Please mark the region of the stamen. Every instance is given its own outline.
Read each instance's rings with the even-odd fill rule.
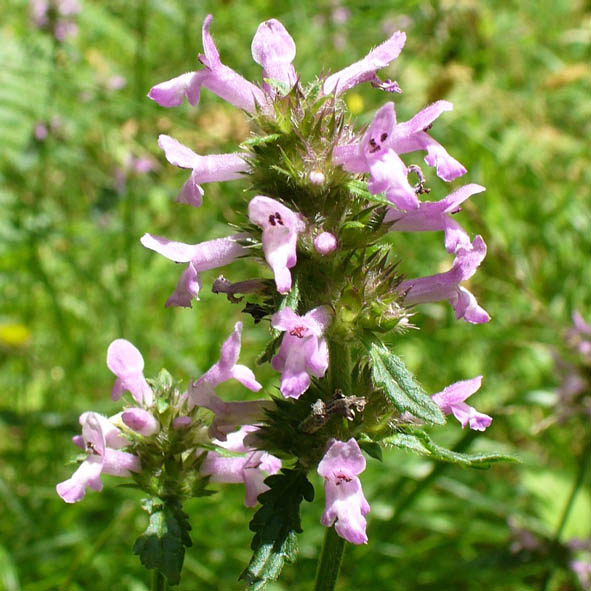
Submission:
[[[292,336],[296,336],[298,338],[304,338],[304,334],[303,334],[306,330],[307,329],[303,326],[298,326],[290,330],[289,334]]]

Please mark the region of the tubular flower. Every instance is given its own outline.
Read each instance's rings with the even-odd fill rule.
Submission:
[[[490,318],[487,312],[478,305],[473,295],[466,289],[460,286],[459,283],[473,276],[486,254],[486,245],[481,236],[477,235],[474,239],[469,249],[458,249],[455,260],[450,270],[446,272],[401,282],[399,289],[407,292],[404,302],[408,305],[438,301],[447,299],[454,309],[456,318],[462,318],[471,323],[486,323]]]
[[[326,95],[333,93],[337,96],[363,82],[369,81],[374,86],[389,91],[400,92],[400,89],[396,83],[391,81],[382,82],[377,76],[377,71],[387,66],[399,56],[406,41],[406,34],[397,30],[390,38],[368,53],[366,57],[330,76],[325,80],[322,92]]]
[[[420,204],[406,177],[408,170],[398,155],[419,150],[427,150],[425,161],[429,166],[436,167],[437,175],[445,181],[450,181],[464,174],[466,170],[461,164],[449,155],[443,147],[429,136],[425,131],[440,114],[453,109],[453,105],[447,101],[437,101],[421,111],[410,120],[397,124],[394,103],[387,103],[378,110],[370,126],[359,144],[346,144],[335,148],[333,155],[333,163],[342,165],[345,170],[356,173],[369,172],[371,177],[367,188],[373,193],[386,192],[386,196],[394,205],[403,210],[417,209]]]
[[[290,291],[292,282],[290,268],[294,267],[297,261],[296,250],[298,234],[304,231],[306,226],[302,217],[277,201],[266,196],[256,196],[250,202],[248,208],[248,215],[251,222],[262,228],[262,241],[265,258],[274,273],[276,286],[279,293],[285,294]]]
[[[310,384],[310,374],[320,378],[324,375],[328,366],[328,348],[323,334],[331,319],[327,306],[320,306],[310,311],[303,316],[299,316],[291,308],[286,307],[273,315],[271,322],[274,328],[285,332],[281,344],[279,352],[272,358],[272,367],[276,370],[282,372],[280,391],[285,398],[299,398],[308,388]]]
[[[258,429],[251,425],[245,425],[238,431],[229,434],[225,442],[214,440],[213,443],[227,450],[246,455],[239,457],[227,457],[214,452],[208,452],[201,466],[200,471],[202,475],[211,475],[211,482],[228,483],[244,483],[246,491],[245,498],[245,506],[252,507],[256,505],[258,496],[269,488],[264,484],[265,475],[277,473],[281,467],[281,461],[276,457],[266,452],[254,450],[245,446],[244,439],[248,434]]]
[[[297,76],[292,62],[296,54],[296,47],[293,40],[283,25],[277,19],[270,19],[260,24],[252,41],[251,50],[254,61],[262,67],[263,87],[268,95],[273,96],[276,90],[265,81],[269,79],[281,82],[288,92],[297,82]]]
[[[140,240],[143,246],[156,252],[177,263],[188,263],[187,267],[181,276],[175,290],[166,303],[166,307],[172,306],[191,307],[193,298],[199,300],[198,294],[201,288],[201,281],[199,272],[216,268],[227,265],[247,253],[247,249],[239,244],[239,240],[245,237],[245,234],[238,234],[197,244],[188,244],[171,241],[165,238],[146,234]]]
[[[142,355],[134,345],[125,339],[117,339],[110,344],[107,353],[107,366],[117,377],[112,390],[112,400],[119,400],[124,391],[129,391],[136,402],[145,406],[150,406],[153,401],[153,393],[143,374],[144,362]]]
[[[345,442],[332,440],[323,458],[317,468],[318,474],[324,478],[325,500],[325,508],[320,522],[327,527],[332,526],[336,520],[335,529],[338,535],[353,544],[367,543],[365,515],[370,512],[370,507],[363,493],[358,475],[365,470],[366,462],[356,440],[352,438]]]
[[[109,474],[117,476],[129,476],[131,472],[138,472],[142,469],[139,460],[135,455],[117,450],[128,442],[120,436],[118,429],[105,418],[93,412],[87,412],[80,416],[80,423],[82,427],[82,436],[74,438],[74,443],[83,449],[87,454],[87,459],[83,461],[70,479],[60,483],[56,486],[57,494],[67,503],[79,502],[85,495],[87,487],[100,492],[103,487],[100,477],[101,473]]]
[[[460,422],[463,428],[468,424],[471,429],[476,430],[483,431],[492,423],[492,417],[477,411],[472,407],[465,403],[466,399],[473,394],[480,388],[482,381],[482,376],[477,377],[469,380],[460,381],[446,387],[443,391],[432,396],[432,398],[441,409],[444,414],[453,414],[456,419]]]
[[[148,97],[154,100],[160,105],[166,107],[180,106],[185,96],[192,105],[199,103],[201,86],[205,87],[223,99],[239,108],[254,114],[257,106],[264,107],[266,103],[264,93],[256,86],[246,80],[230,68],[221,63],[219,53],[209,31],[213,17],[209,14],[204,21],[202,28],[202,40],[204,53],[198,57],[204,68],[198,71],[184,74],[173,79],[157,85],[150,90]]]
[[[263,387],[257,382],[253,372],[246,366],[237,364],[241,347],[241,342],[242,322],[237,322],[232,333],[222,346],[221,351],[220,360],[205,373],[200,379],[193,383],[192,388],[192,393],[196,394],[201,384],[207,384],[214,388],[218,385],[230,379],[235,379],[251,391],[258,391]]]
[[[181,168],[192,169],[192,173],[180,191],[177,201],[197,207],[201,206],[204,192],[199,183],[226,181],[242,178],[249,169],[249,165],[242,155],[238,153],[201,156],[168,135],[160,135],[158,143],[170,163]]]
[[[443,199],[437,202],[421,202],[418,209],[406,212],[391,209],[386,216],[385,221],[392,222],[391,231],[434,231],[443,230],[445,234],[445,247],[448,252],[455,254],[461,250],[470,250],[471,244],[468,235],[459,224],[451,216],[461,211],[460,204],[474,194],[485,191],[485,187],[475,184],[468,184],[453,192]]]
[[[209,430],[210,435],[220,440],[225,440],[227,434],[240,425],[249,424],[262,420],[264,416],[263,410],[266,401],[252,401],[224,402],[215,393],[215,386],[234,378],[251,391],[258,391],[263,387],[257,382],[253,372],[248,367],[236,363],[240,355],[242,323],[237,321],[232,335],[224,342],[221,351],[220,360],[213,366],[199,379],[191,383],[188,391],[190,404],[206,408],[214,412],[214,418]]]

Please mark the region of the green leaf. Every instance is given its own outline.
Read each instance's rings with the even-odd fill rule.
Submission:
[[[438,406],[425,391],[405,365],[401,359],[392,353],[383,344],[371,343],[368,349],[371,361],[371,368],[372,380],[376,386],[382,388],[387,397],[401,413],[406,411],[427,422],[440,425],[445,423],[445,417]]]
[[[159,499],[149,499],[144,504],[144,509],[150,513],[149,523],[146,530],[136,541],[132,551],[139,556],[142,563],[147,569],[157,569],[166,576],[170,585],[177,585],[180,581],[180,575],[184,559],[185,548],[192,545],[189,533],[191,529],[187,515],[183,512],[180,503],[172,501],[163,501]]]
[[[379,193],[375,195],[370,193],[367,189],[367,184],[359,181],[354,180],[347,183],[347,187],[352,194],[367,200],[374,203],[387,206],[392,208],[392,203]]]
[[[256,136],[248,139],[242,142],[239,146],[246,148],[252,146],[265,145],[263,144],[274,142],[280,139],[283,135],[275,133],[277,134],[272,134],[264,136]]]
[[[264,81],[275,91],[282,96],[286,96],[291,91],[291,86],[287,83],[283,81],[276,79],[268,78],[264,78]]]
[[[368,455],[380,461],[384,460],[383,459],[381,446],[377,443],[373,441],[364,441],[360,440],[359,445]]]
[[[462,465],[477,468],[488,468],[492,463],[501,462],[519,463],[519,460],[513,456],[497,453],[464,453],[453,451],[438,445],[424,432],[419,430],[414,431],[397,433],[383,439],[382,443],[405,449],[421,455],[430,457],[433,459]]]
[[[265,482],[271,489],[259,496],[261,507],[255,514],[249,527],[255,533],[251,546],[254,552],[248,567],[240,574],[240,579],[245,580],[251,591],[258,591],[264,589],[267,583],[277,579],[285,562],[293,562],[297,551],[296,534],[301,532],[300,505],[303,499],[312,502],[315,491],[304,473],[298,470],[283,469],[282,473],[268,477]]]

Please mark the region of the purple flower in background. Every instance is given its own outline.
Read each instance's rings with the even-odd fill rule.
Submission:
[[[177,201],[197,207],[201,206],[203,193],[200,183],[225,181],[243,178],[249,169],[249,164],[241,154],[237,153],[200,156],[176,140],[166,135],[160,135],[158,143],[170,163],[181,168],[192,169],[192,173],[179,194]]]
[[[266,452],[254,450],[244,445],[244,439],[250,433],[254,432],[258,429],[251,425],[243,426],[239,431],[229,434],[226,441],[213,441],[213,443],[229,451],[244,454],[238,457],[227,457],[214,452],[208,452],[201,466],[200,471],[203,476],[209,475],[211,482],[228,483],[244,483],[246,491],[245,500],[245,506],[252,507],[256,505],[258,496],[269,488],[263,482],[267,474],[275,474],[281,469],[281,460]]]
[[[132,471],[138,472],[142,469],[138,458],[130,453],[119,451],[120,447],[126,446],[126,441],[119,435],[119,431],[104,417],[93,412],[81,414],[80,421],[82,428],[82,436],[75,438],[74,442],[87,453],[87,459],[81,463],[70,479],[60,483],[56,487],[57,493],[65,502],[70,503],[78,502],[84,497],[87,487],[100,492],[103,486],[99,476],[103,473],[118,476],[129,476]]]
[[[477,235],[468,249],[458,248],[454,262],[449,271],[425,277],[403,281],[398,288],[402,291],[406,291],[405,304],[410,305],[429,302],[433,302],[447,299],[454,309],[456,318],[462,318],[471,323],[486,323],[490,318],[487,312],[479,306],[473,295],[466,289],[458,285],[473,276],[486,254],[486,245],[481,236]]]
[[[363,493],[358,475],[365,470],[366,462],[356,440],[352,438],[345,442],[332,440],[323,458],[317,468],[318,474],[324,478],[325,500],[325,508],[320,522],[327,527],[332,526],[336,520],[335,529],[338,535],[353,544],[367,543],[365,515],[370,511],[370,507]]]
[[[480,388],[482,381],[482,375],[475,378],[458,382],[446,387],[443,391],[432,396],[432,398],[441,409],[444,414],[453,414],[456,419],[460,422],[463,428],[468,424],[471,429],[476,430],[483,431],[492,423],[492,418],[485,414],[478,412],[472,407],[465,403],[466,399],[473,394]]]
[[[125,339],[117,339],[110,344],[107,353],[107,366],[117,377],[112,390],[112,400],[118,400],[124,391],[129,391],[136,402],[145,406],[150,406],[153,401],[153,393],[143,374],[144,362],[142,355],[134,345]]]
[[[51,28],[54,35],[58,41],[62,42],[68,37],[73,35],[77,32],[78,28],[73,19],[81,10],[80,5],[78,0],[31,0],[30,5],[31,16],[34,23],[39,29],[47,29]]]
[[[248,208],[248,215],[251,222],[262,228],[262,240],[265,259],[273,271],[277,288],[280,293],[284,294],[290,291],[292,283],[290,269],[297,263],[296,248],[298,234],[304,231],[306,226],[302,217],[272,198],[261,196],[256,196],[250,202]]]
[[[591,362],[591,323],[586,323],[581,314],[576,310],[572,315],[573,326],[568,332],[566,338],[568,345],[579,354],[580,354],[584,361],[588,363]]]
[[[285,398],[299,398],[308,388],[310,384],[310,374],[319,378],[324,375],[328,366],[328,348],[323,334],[330,322],[331,318],[328,307],[320,306],[310,311],[303,316],[299,316],[291,308],[286,307],[273,315],[271,322],[274,328],[285,332],[279,351],[272,359],[272,368],[282,373],[280,391]]]
[[[165,238],[146,234],[140,240],[143,246],[156,252],[177,263],[188,263],[187,267],[181,275],[176,288],[165,304],[166,307],[173,306],[192,307],[192,299],[199,300],[198,296],[201,286],[201,282],[199,272],[216,268],[229,264],[241,256],[247,253],[247,249],[239,244],[239,240],[245,237],[244,233],[196,244],[188,244],[171,241]]]

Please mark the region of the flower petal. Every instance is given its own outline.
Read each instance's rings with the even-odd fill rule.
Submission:
[[[377,71],[386,66],[398,57],[406,41],[406,36],[403,32],[397,31],[390,38],[368,53],[366,57],[361,60],[326,78],[323,87],[324,96],[333,93],[337,96],[362,82],[375,80]]]

